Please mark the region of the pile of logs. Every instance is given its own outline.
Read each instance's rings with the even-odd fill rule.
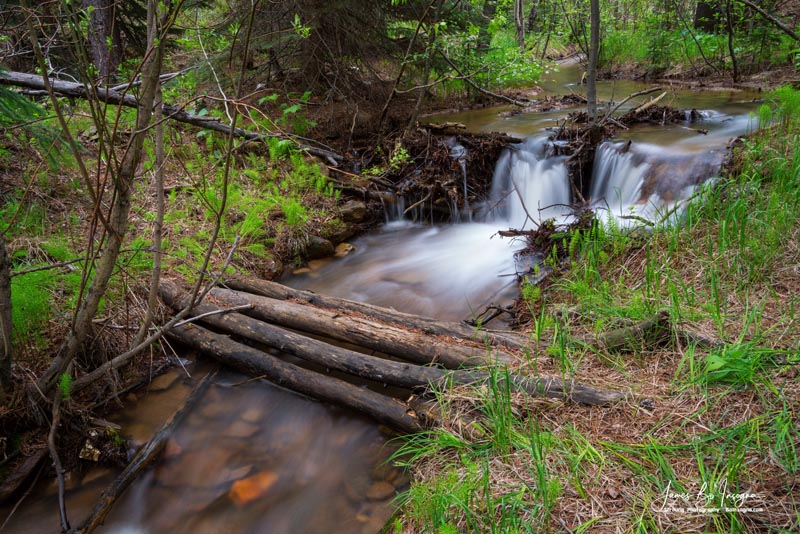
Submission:
[[[172,329],[168,335],[173,339],[245,374],[264,378],[305,395],[361,412],[400,432],[416,432],[434,423],[407,402],[361,385],[365,383],[426,392],[431,386],[475,384],[490,380],[490,367],[512,363],[525,347],[525,339],[510,332],[479,330],[463,324],[442,322],[365,304],[294,289],[276,283],[259,280],[234,279],[210,291],[205,300],[193,307],[191,319]],[[504,373],[514,390],[538,396],[592,405],[610,404],[625,396],[620,392],[595,389],[575,382],[543,377],[530,378]],[[161,299],[174,310],[187,306],[189,297],[175,282],[163,281],[160,287]],[[299,359],[304,365],[288,362],[286,355]],[[333,342],[354,346],[366,352],[351,350]]]

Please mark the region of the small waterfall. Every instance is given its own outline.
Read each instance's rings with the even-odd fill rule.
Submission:
[[[480,311],[487,303],[500,300],[502,291],[509,291],[505,298],[510,299],[515,295],[517,266],[514,260],[514,252],[524,244],[521,240],[505,239],[497,235],[498,230],[535,227],[527,218],[522,203],[533,218],[559,217],[568,211],[570,196],[564,158],[545,157],[545,139],[536,139],[524,142],[504,152],[496,165],[488,208],[483,211],[482,222],[429,226],[397,222],[385,226],[381,233],[364,236],[353,242],[355,249],[353,253],[310,274],[301,284],[308,289],[393,307],[405,311],[454,320],[462,319],[472,311]]]
[[[682,210],[671,210],[677,203],[689,197],[696,186],[717,173],[722,162],[723,151],[709,150],[699,152],[679,151],[645,143],[615,142],[605,142],[598,148],[594,163],[591,192],[592,205],[597,211],[606,210],[624,226],[635,224],[642,218],[657,224],[669,211],[677,215]]]
[[[631,151],[629,143],[607,143],[602,144],[597,151],[593,168],[592,177],[591,198],[601,204],[605,204],[612,213],[618,214],[628,209],[633,205],[639,204],[642,186],[650,165]]]
[[[502,222],[514,229],[531,229],[536,223],[549,218],[559,218],[568,213],[571,199],[567,170],[564,157],[546,157],[546,142],[544,138],[531,138],[520,144],[512,147],[502,154],[496,165],[490,197],[490,203],[495,222]]]

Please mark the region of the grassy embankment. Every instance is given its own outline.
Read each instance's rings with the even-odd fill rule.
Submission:
[[[442,405],[452,418],[469,413],[482,421],[487,437],[474,442],[454,429],[439,429],[407,439],[396,457],[412,471],[414,483],[403,496],[402,514],[386,529],[398,532],[751,532],[755,531],[796,532],[800,526],[798,471],[800,392],[797,375],[800,328],[797,315],[800,302],[800,93],[785,87],[773,94],[776,108],[761,108],[761,119],[774,121],[738,147],[732,168],[692,200],[680,225],[658,225],[649,233],[623,231],[611,223],[563,239],[573,257],[572,266],[542,288],[527,287],[523,293],[533,318],[528,330],[533,348],[520,364],[519,373],[554,375],[630,391],[629,400],[610,407],[585,407],[533,399],[490,382],[480,389],[463,388],[440,395]],[[668,338],[614,353],[581,339],[664,312],[669,314]]]

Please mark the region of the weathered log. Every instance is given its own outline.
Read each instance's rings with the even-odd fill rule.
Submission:
[[[319,294],[309,291],[295,289],[278,283],[250,278],[237,277],[224,280],[224,285],[232,289],[275,299],[303,301],[315,306],[333,310],[355,312],[381,322],[416,329],[430,335],[447,336],[459,339],[476,341],[485,346],[496,347],[500,346],[515,350],[524,350],[528,347],[525,338],[509,331],[504,331],[477,329],[460,323],[439,321],[434,319],[401,312],[395,310],[335,297]]]
[[[670,332],[669,313],[665,311],[661,311],[654,316],[629,326],[608,331],[600,335],[589,335],[578,338],[580,342],[611,352],[640,349],[644,346],[655,344],[667,337]]]
[[[50,82],[54,91],[61,95],[80,98],[94,98],[109,104],[138,108],[139,100],[131,94],[124,93],[98,86],[90,86],[80,83],[51,79]],[[231,133],[231,127],[212,117],[195,115],[184,111],[181,107],[164,103],[163,108],[164,117],[194,126],[227,134]],[[0,84],[41,90],[46,88],[41,75],[32,74],[10,71],[0,72]],[[313,155],[323,158],[336,166],[342,161],[342,156],[331,151],[298,143],[299,148]],[[232,130],[234,136],[252,141],[265,139],[275,135],[266,135],[255,132],[248,131],[242,128],[236,128]]]
[[[215,372],[206,375],[195,385],[184,403],[161,427],[156,433],[137,453],[133,459],[120,474],[104,491],[92,512],[79,528],[70,531],[76,534],[89,534],[100,526],[118,498],[145,468],[150,465],[164,447],[178,425],[207,388]]]
[[[426,388],[433,384],[468,384],[483,383],[489,380],[490,374],[483,372],[465,370],[447,371],[435,367],[410,365],[360,353],[312,339],[237,313],[212,313],[224,311],[209,304],[202,303],[194,307],[195,318],[218,329],[259,343],[324,367],[362,378],[403,388]],[[583,404],[600,405],[615,402],[624,396],[620,392],[599,390],[569,381],[536,377],[531,379],[510,374],[510,380],[515,390],[538,396],[561,400],[569,400]],[[181,293],[174,283],[167,281],[160,285],[160,295],[167,305],[175,309],[181,309],[187,305],[189,296]]]
[[[168,334],[169,337],[187,346],[194,348],[224,364],[251,376],[262,376],[277,384],[319,400],[329,402],[366,414],[379,422],[399,431],[411,433],[420,431],[422,427],[416,418],[408,414],[408,407],[399,401],[385,396],[370,390],[358,387],[342,380],[310,371],[233,340],[224,335],[214,333],[195,324],[186,324],[182,327],[173,328]]]
[[[423,334],[353,314],[345,314],[342,310],[337,311],[215,287],[209,294],[210,299],[222,307],[252,304],[253,308],[242,312],[252,317],[300,331],[327,337],[384,353],[413,363],[426,364],[436,363],[451,369],[479,366],[497,362],[508,363],[516,360],[510,354],[496,350],[489,351],[484,347],[466,343],[446,342],[436,337]]]
[[[211,314],[222,310],[210,304],[201,303],[194,306],[192,312],[195,319],[216,329],[258,342],[269,347],[324,367],[362,378],[403,388],[425,387],[444,378],[447,372],[439,368],[429,366],[423,367],[363,354],[310,338],[238,313]],[[175,284],[165,280],[160,286],[160,296],[167,305],[174,309],[181,309],[189,303],[189,295],[181,292]]]

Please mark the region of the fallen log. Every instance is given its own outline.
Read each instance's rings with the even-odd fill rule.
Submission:
[[[89,99],[94,98],[108,104],[119,105],[127,107],[138,108],[139,102],[137,98],[131,94],[124,93],[98,86],[94,86],[61,80],[51,79],[50,83],[55,92],[65,96]],[[252,141],[263,140],[269,137],[275,137],[274,134],[261,134],[238,127],[232,130],[230,126],[222,123],[216,118],[192,114],[184,111],[181,107],[164,103],[163,108],[163,114],[165,118],[226,134],[232,133],[236,137]],[[0,84],[42,90],[46,88],[41,75],[10,71],[0,72]],[[331,151],[298,143],[298,147],[302,150],[326,160],[335,167],[343,160],[342,156]],[[282,135],[281,137],[292,139],[291,136]]]
[[[494,363],[510,363],[516,360],[512,355],[495,349],[490,351],[485,347],[474,344],[446,342],[434,336],[423,334],[353,314],[283,300],[279,300],[227,289],[215,288],[209,294],[210,300],[222,307],[228,307],[252,304],[252,308],[242,312],[255,318],[299,331],[323,336],[387,354],[411,362],[421,364],[439,364],[450,369],[479,366]]]
[[[428,366],[423,367],[389,360],[352,351],[300,335],[237,313],[223,314],[221,310],[205,302],[195,306],[192,312],[197,320],[221,330],[259,343],[310,362],[354,376],[403,388],[427,388],[433,384],[471,384],[487,382],[490,377],[489,373],[465,370],[448,371]],[[615,391],[599,390],[577,383],[555,379],[532,378],[510,375],[512,386],[517,390],[533,395],[591,405],[600,405],[614,402],[622,398],[623,394]],[[181,309],[188,304],[189,295],[181,293],[174,283],[164,280],[160,287],[160,294],[165,303],[174,309]]]
[[[299,300],[318,307],[334,310],[354,312],[384,323],[417,329],[426,334],[440,336],[447,336],[459,339],[476,341],[485,346],[496,347],[500,346],[515,350],[526,350],[528,341],[514,332],[478,329],[460,323],[439,321],[431,318],[419,316],[373,305],[296,289],[274,282],[250,278],[238,277],[224,280],[224,285],[231,289],[280,300]]]
[[[262,376],[277,384],[319,400],[328,402],[366,414],[377,421],[401,432],[412,433],[420,431],[422,427],[416,418],[408,413],[408,407],[399,401],[335,378],[310,371],[233,340],[225,335],[214,333],[195,324],[186,324],[169,331],[168,337],[205,354],[224,364],[251,376]]]
[[[645,346],[656,344],[668,338],[671,331],[668,311],[663,310],[654,316],[629,326],[611,330],[600,335],[590,335],[579,337],[577,341],[587,345],[591,345],[608,352],[634,351],[640,350]]]
[[[120,474],[104,491],[92,512],[79,528],[70,531],[76,534],[89,534],[100,526],[118,498],[131,484],[142,471],[153,462],[163,448],[178,425],[207,388],[215,372],[206,375],[196,384],[183,404],[161,427],[156,433],[137,453],[132,460]]]
[[[447,372],[439,368],[429,366],[424,367],[363,354],[310,338],[238,313],[213,313],[223,311],[209,303],[201,303],[194,306],[192,312],[194,319],[226,333],[230,333],[262,344],[285,353],[330,369],[377,382],[404,388],[426,387],[443,379]],[[165,304],[174,309],[181,309],[189,304],[189,295],[180,291],[175,283],[163,280],[160,286],[160,295]]]

